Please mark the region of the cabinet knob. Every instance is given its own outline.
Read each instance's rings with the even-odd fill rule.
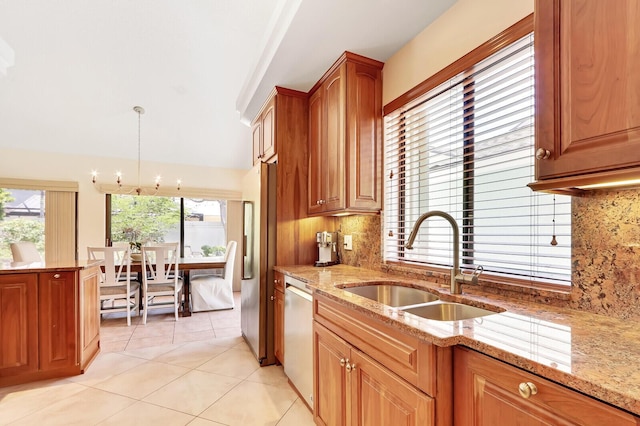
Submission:
[[[356,364],[354,363],[347,363],[346,366],[346,370],[347,372],[351,372],[351,371],[356,369]]]
[[[523,382],[518,385],[518,390],[521,396],[525,399],[527,399],[534,395],[536,395],[538,391],[536,385],[530,382]]]
[[[270,295],[270,300],[273,301],[275,300],[275,296],[273,294],[271,297]]]
[[[348,360],[346,360],[343,358],[341,358],[340,361],[340,366],[343,367],[345,366]]]
[[[60,278],[60,274],[57,273],[53,275],[53,278],[56,279]]]
[[[535,155],[536,159],[541,160],[545,160],[551,157],[551,151],[548,150],[543,148],[538,148],[536,151]]]

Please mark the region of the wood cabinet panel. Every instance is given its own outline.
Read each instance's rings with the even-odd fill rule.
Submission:
[[[272,94],[263,107],[261,111],[252,123],[253,163],[254,165],[260,162],[267,162],[273,158],[277,152],[276,123],[276,95]]]
[[[640,3],[632,0],[622,0],[611,3],[594,0],[537,0],[535,4],[536,125],[536,146],[543,154],[548,151],[548,159],[536,159],[536,178],[541,182],[530,185],[535,189],[553,189],[541,181],[555,179],[558,188],[610,181],[620,176],[620,170],[640,167],[640,81],[636,76],[640,61],[640,39],[635,35],[640,24]]]
[[[276,154],[277,150],[276,146],[277,140],[275,136],[276,112],[275,107],[277,98],[273,97],[271,99],[265,107],[261,115],[262,127],[262,157],[265,161],[270,159]]]
[[[344,340],[318,322],[314,320],[314,417],[317,425],[364,425],[368,426],[385,425],[433,425],[435,420],[435,408],[433,399],[391,372],[381,364],[357,349],[349,342]]]
[[[347,63],[348,74],[347,109],[349,127],[347,131],[348,161],[348,174],[351,178],[348,183],[349,204],[352,208],[366,210],[375,210],[380,208],[381,204],[382,185],[381,178],[382,137],[381,120],[375,118],[381,115],[380,107],[381,103],[382,81],[379,68],[354,63]]]
[[[253,157],[253,163],[254,165],[260,162],[262,157],[262,122],[259,116],[252,124],[252,135]]]
[[[351,364],[352,424],[372,426],[403,425],[426,426],[434,424],[434,403],[433,399],[402,380],[364,354],[356,350],[352,350],[349,358]]]
[[[37,274],[14,274],[10,275],[0,275],[0,343],[0,377],[12,376],[36,371],[38,367],[38,339],[37,320],[38,316],[37,309]]]
[[[507,364],[466,348],[456,347],[454,351],[454,387],[455,391],[454,422],[455,426],[474,425],[516,424],[524,426],[529,425],[602,425],[606,424],[625,425],[635,425],[640,424],[639,418],[594,399]],[[536,393],[526,398],[520,395],[519,386],[535,386]]]
[[[436,353],[435,346],[421,341],[414,337],[404,334],[393,328],[358,314],[346,307],[321,296],[315,296],[314,301],[314,319],[339,336],[382,363],[387,368],[407,381],[431,395],[436,395],[435,365]]]
[[[318,90],[309,98],[309,138],[308,169],[308,214],[318,213],[323,211],[323,207],[320,201],[323,196],[325,183],[324,180],[322,151],[322,131],[324,99],[324,90]]]
[[[309,214],[333,214],[345,212],[364,213],[377,213],[381,207],[381,162],[382,84],[381,73],[382,63],[347,52],[328,71],[311,91],[309,123]]]
[[[39,298],[38,302],[39,318],[39,341],[40,369],[47,370],[72,366],[78,363],[77,354],[76,336],[78,331],[76,326],[77,312],[77,301],[75,272],[50,272],[48,273],[40,273],[39,280]]]
[[[79,340],[80,348],[80,361],[83,371],[99,352],[100,330],[99,297],[99,271],[98,267],[80,270],[80,283],[79,294],[81,319],[79,324],[80,330],[80,336]]]
[[[348,377],[344,364],[349,357],[350,345],[314,321],[314,339],[313,343],[314,361],[314,419],[316,424],[329,426],[346,425],[350,419],[351,394],[349,391]]]
[[[327,80],[320,90],[324,90],[325,110],[324,128],[326,135],[321,142],[325,146],[321,151],[321,163],[323,167],[322,177],[325,181],[322,202],[325,211],[343,210],[345,206],[345,120],[345,113],[346,67],[342,66],[329,76]]]

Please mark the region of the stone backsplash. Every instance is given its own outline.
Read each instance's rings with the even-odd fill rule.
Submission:
[[[572,287],[568,301],[566,296],[555,299],[551,293],[537,291],[512,293],[509,295],[525,300],[533,300],[558,306],[568,306],[577,309],[624,319],[640,317],[640,190],[611,190],[591,193],[572,199]],[[382,263],[381,240],[382,225],[380,216],[361,216],[355,215],[338,218],[339,248],[342,263],[376,270],[387,269]],[[353,251],[345,251],[342,243],[345,235],[353,235]],[[491,288],[491,292],[504,294],[504,290],[500,286]],[[410,275],[410,268],[403,268],[402,275]],[[415,271],[419,275],[424,276],[424,271]]]

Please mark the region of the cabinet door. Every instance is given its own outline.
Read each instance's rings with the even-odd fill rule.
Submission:
[[[282,365],[284,361],[284,292],[275,289],[274,294],[274,301],[275,305],[274,310],[274,328],[275,326],[274,335],[274,355]]]
[[[536,120],[536,148],[549,151],[549,158],[536,160],[536,179],[583,175],[595,172],[603,172],[640,165],[640,81],[637,77],[637,71],[640,67],[640,39],[636,36],[640,21],[640,3],[634,0],[621,0],[614,2],[595,0],[537,0],[535,6]]]
[[[379,68],[357,63],[347,63],[347,97],[346,101],[347,123],[346,131],[348,156],[347,173],[348,208],[366,211],[378,211],[381,207],[381,166],[382,139],[381,132],[382,87],[381,72]]]
[[[38,334],[37,325],[38,321],[37,274],[9,274],[0,276],[0,343],[0,378],[20,374],[37,371],[38,367]]]
[[[276,143],[277,143],[275,134],[276,120],[276,96],[273,96],[263,110],[261,115],[262,127],[262,161],[267,161],[276,154]]]
[[[428,396],[398,377],[364,354],[352,348],[349,367],[352,399],[352,424],[366,426],[406,425],[425,426],[434,424],[435,419],[433,399]]]
[[[348,391],[348,377],[345,367],[349,360],[350,346],[318,323],[314,322],[314,340],[313,344],[314,358],[314,419],[316,424],[330,426],[347,425],[350,418],[349,410],[351,397]]]
[[[456,347],[454,351],[454,425],[459,426],[474,425],[478,426],[503,424],[508,425],[637,425],[640,419],[606,404],[489,357],[465,348]],[[530,387],[532,383],[537,392],[527,397],[521,395],[519,390],[520,386]]]
[[[331,74],[321,88],[324,92],[325,102],[326,107],[325,112],[324,127],[326,134],[323,141],[322,162],[326,176],[326,187],[323,192],[324,206],[324,211],[332,211],[345,209],[345,128],[346,64],[344,64]]]
[[[39,338],[40,370],[46,370],[73,366],[78,363],[76,338],[77,334],[76,316],[77,310],[77,300],[75,276],[75,272],[46,272],[39,275],[39,300],[38,304],[39,320]]]
[[[323,89],[321,86],[309,99],[309,129],[308,144],[309,148],[308,161],[308,200],[309,198],[308,211],[309,214],[318,213],[323,211],[322,201],[326,178],[326,172],[323,167],[322,148],[323,143],[322,140],[323,115],[324,104]]]
[[[252,124],[252,130],[253,152],[253,163],[254,165],[260,162],[262,159],[263,152],[262,147],[262,125],[259,115]]]

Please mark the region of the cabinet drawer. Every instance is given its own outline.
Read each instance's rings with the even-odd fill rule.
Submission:
[[[595,399],[495,359],[468,349],[457,347],[454,352],[454,359],[456,403],[460,403],[460,409],[456,409],[456,425],[472,424],[473,420],[464,416],[474,416],[490,423],[490,419],[499,416],[508,424],[542,424],[547,421],[553,424],[610,425],[637,425],[640,419],[628,413]],[[522,396],[519,389],[522,384],[525,390],[535,388],[535,394]]]
[[[436,351],[434,345],[405,334],[394,328],[368,317],[323,296],[314,295],[314,319],[336,334],[374,359],[407,381],[430,395],[435,397],[436,365]]]

